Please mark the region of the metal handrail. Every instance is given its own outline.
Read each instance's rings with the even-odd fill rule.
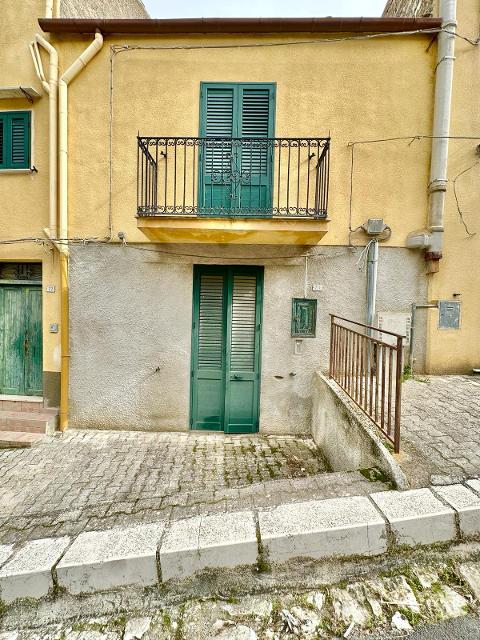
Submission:
[[[401,402],[403,362],[403,337],[402,335],[331,314],[329,375],[370,419],[393,445],[395,454],[400,452]],[[390,344],[372,337],[364,332],[372,330],[392,336],[396,344]],[[339,323],[344,322],[363,328],[362,332]]]

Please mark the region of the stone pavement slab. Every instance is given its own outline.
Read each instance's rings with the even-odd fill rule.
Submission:
[[[11,555],[13,549],[13,545],[1,545],[0,548],[0,567],[4,564]]]
[[[0,570],[0,600],[8,604],[19,598],[39,598],[47,595],[53,587],[53,581],[52,570],[68,546],[70,541],[68,537],[36,540],[28,543],[13,554],[11,558]]]
[[[428,488],[400,492],[392,491],[372,494],[371,497],[388,520],[394,535],[398,544],[411,546],[424,545],[453,540],[456,536],[455,515],[453,510],[442,503]]]
[[[459,524],[461,533],[465,536],[472,536],[480,533],[480,497],[472,490],[461,484],[445,486],[435,488],[435,492],[454,509],[458,514]]]
[[[319,558],[343,555],[376,555],[387,551],[387,534],[385,521],[367,497],[351,497],[350,498],[334,499],[281,505],[269,511],[259,511],[260,536],[271,561],[280,562],[296,557],[308,557]]]
[[[101,532],[93,531],[80,534],[65,554],[56,569],[58,584],[72,594],[89,593],[133,584],[144,586],[150,586],[158,583],[157,566],[157,550],[165,527],[164,522]]]
[[[173,523],[166,533],[159,552],[162,580],[166,581],[172,578],[184,578],[204,568],[227,568],[244,565],[253,565],[257,562],[258,548],[255,520],[252,512],[235,512],[194,518]]]
[[[430,376],[407,380],[402,386],[402,446],[404,457],[400,461],[403,469],[415,487],[430,485],[430,475],[449,475],[454,478],[453,482],[459,482],[458,478],[472,477],[480,474],[480,376],[451,375],[449,376]]]

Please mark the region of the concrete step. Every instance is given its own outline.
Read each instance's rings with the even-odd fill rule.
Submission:
[[[0,449],[9,448],[28,448],[43,438],[45,434],[39,433],[30,433],[15,431],[0,430]]]
[[[42,411],[34,412],[10,411],[0,410],[0,434],[5,431],[12,432],[19,432],[41,434],[53,434],[56,429],[58,418],[58,409],[42,409]]]

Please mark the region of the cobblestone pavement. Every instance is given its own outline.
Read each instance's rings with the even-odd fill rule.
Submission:
[[[433,473],[466,476],[470,477],[480,474],[480,377],[466,376],[433,376],[419,380],[408,380],[403,386],[402,419],[402,439],[407,448],[410,443],[417,452],[417,460],[425,462]]]
[[[117,525],[176,519],[209,513],[267,506],[281,502],[339,495],[355,495],[383,489],[380,482],[373,485],[358,473],[344,474],[328,474],[325,462],[312,440],[292,437],[228,436],[214,434],[83,431],[70,431],[65,434],[46,439],[30,449],[0,451],[0,544],[53,536],[74,535],[84,530],[105,529]]]

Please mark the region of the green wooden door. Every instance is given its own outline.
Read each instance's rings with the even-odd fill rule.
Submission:
[[[42,293],[41,286],[12,285],[0,285],[0,393],[18,395],[42,395]]]
[[[263,269],[254,267],[197,266],[194,272],[194,301],[192,343],[191,428],[221,431],[232,433],[250,433],[258,430],[259,413],[261,327],[263,281]]]
[[[213,139],[206,140],[200,149],[199,164],[199,212],[204,214],[235,215],[270,215],[272,203],[273,159],[272,139],[274,135],[275,85],[255,83],[201,83],[200,137]]]

